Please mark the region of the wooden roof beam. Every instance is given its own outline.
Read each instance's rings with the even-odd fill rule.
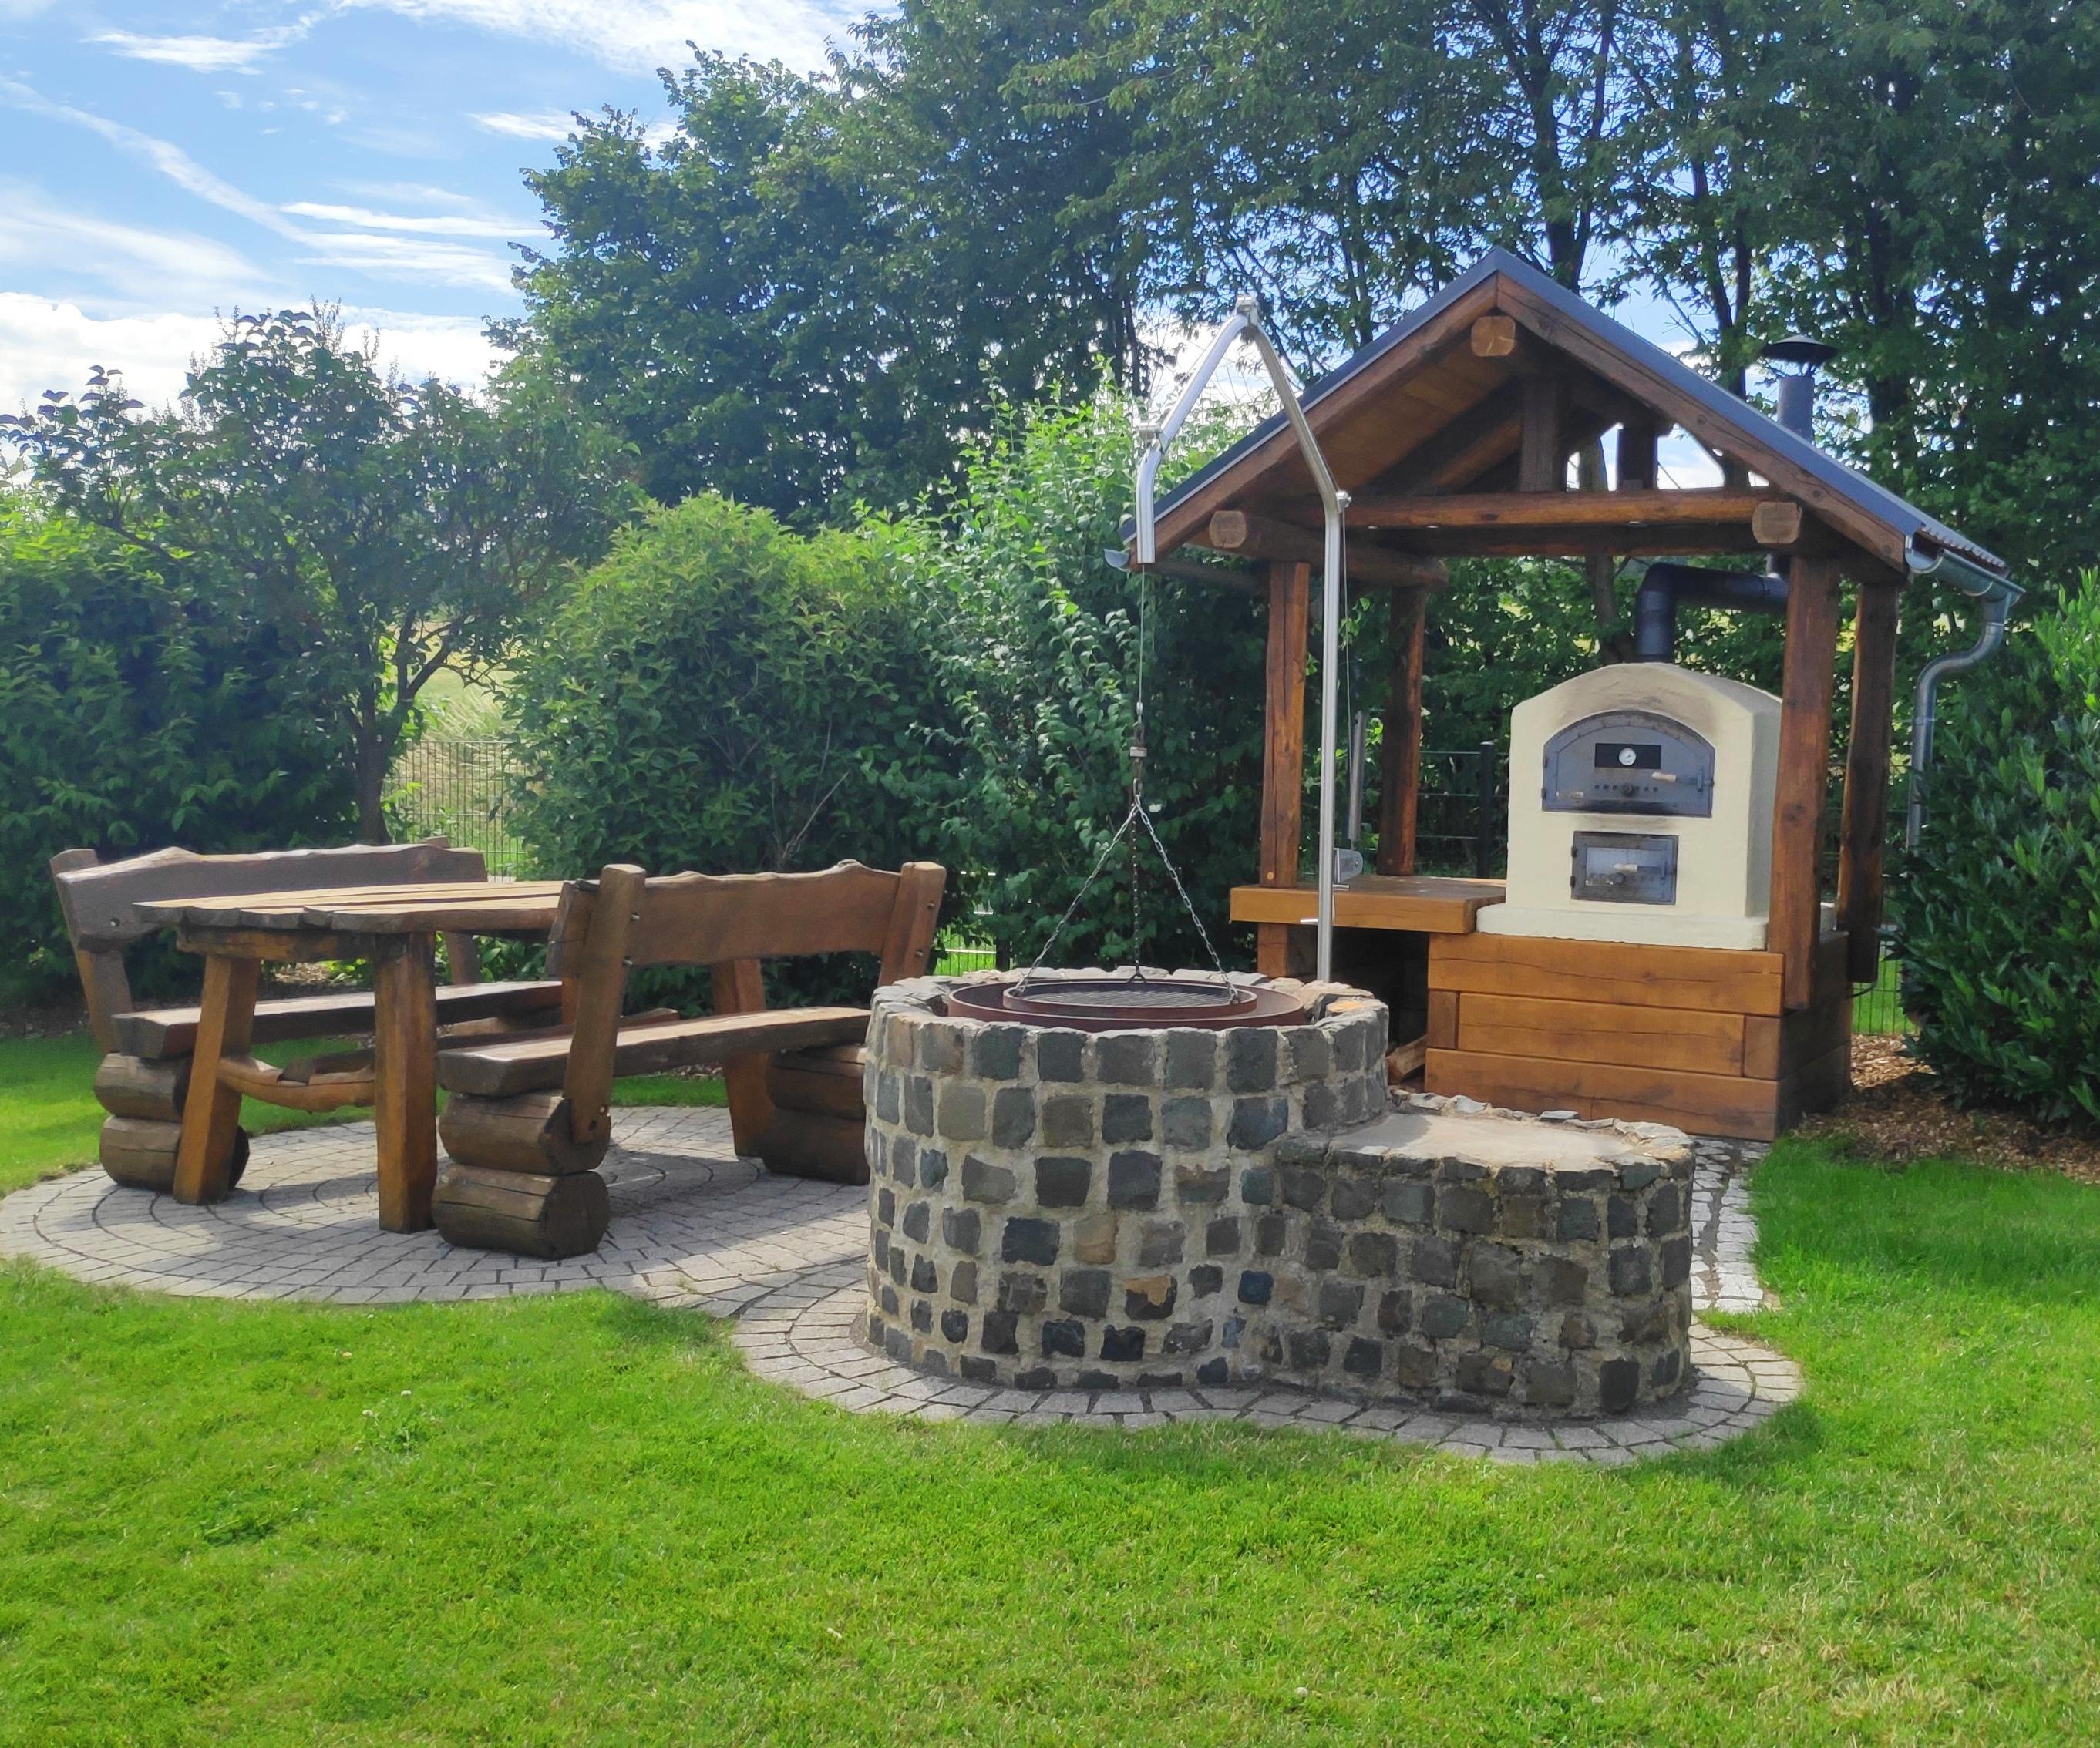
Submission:
[[[1319,565],[1324,562],[1324,535],[1320,532],[1240,511],[1221,511],[1212,515],[1202,543],[1213,549],[1241,556]],[[1357,539],[1348,545],[1344,567],[1351,580],[1364,584],[1396,588],[1442,588],[1449,583],[1449,570],[1438,560],[1396,551]]]
[[[1348,526],[1408,531],[1491,529],[1508,532],[1576,526],[1657,527],[1740,525],[1756,544],[1790,545],[1799,539],[1803,520],[1799,504],[1780,494],[1711,489],[1647,489],[1577,493],[1525,491],[1427,496],[1369,491],[1353,498],[1346,517]]]

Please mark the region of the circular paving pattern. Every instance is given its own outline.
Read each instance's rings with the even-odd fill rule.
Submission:
[[[898,1365],[859,1341],[867,1213],[862,1190],[772,1176],[733,1152],[726,1112],[704,1107],[618,1111],[612,1150],[602,1169],[611,1190],[612,1225],[598,1253],[557,1264],[452,1247],[435,1232],[397,1235],[379,1230],[369,1124],[293,1130],[256,1140],[244,1182],[225,1202],[201,1209],[113,1184],[97,1169],[42,1182],[0,1200],[0,1256],[26,1257],[84,1280],[188,1296],[371,1304],[466,1300],[604,1287],[651,1301],[739,1319],[734,1338],[756,1374],[844,1408],[937,1420],[1140,1427],[1192,1420],[1337,1430],[1519,1463],[1566,1460],[1614,1465],[1674,1448],[1707,1449],[1752,1428],[1802,1389],[1798,1367],[1755,1343],[1694,1325],[1695,1388],[1665,1412],[1583,1423],[1508,1422],[1267,1389],[1025,1392],[942,1380]],[[1701,1143],[1695,1190],[1695,1301],[1700,1309],[1750,1310],[1764,1301],[1748,1257],[1754,1235],[1742,1186],[1743,1150]]]

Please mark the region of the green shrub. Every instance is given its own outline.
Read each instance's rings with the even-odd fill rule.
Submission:
[[[348,773],[305,693],[302,668],[268,623],[241,614],[174,563],[151,557],[116,537],[18,501],[0,502],[0,993],[14,1000],[57,995],[76,977],[46,866],[60,849],[86,845],[116,857],[175,843],[210,852],[345,841],[355,817]],[[146,988],[163,987],[181,962],[166,955],[141,967]]]
[[[2058,608],[2017,634],[1997,660],[1952,685],[1931,768],[1922,840],[1897,892],[1907,1005],[1920,1027],[1916,1049],[1964,1103],[2014,1105],[2037,1120],[2100,1125],[2100,1002],[2094,980],[2100,958],[2100,582],[2091,573]]]
[[[946,787],[929,745],[941,711],[879,532],[799,537],[766,513],[703,494],[623,532],[523,657],[510,693],[525,779],[515,821],[538,866],[550,874],[594,873],[607,862],[631,861],[653,873],[816,870],[848,856],[878,867],[949,856],[942,827]]]

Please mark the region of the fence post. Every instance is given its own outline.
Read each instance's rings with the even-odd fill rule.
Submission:
[[[1496,789],[1497,748],[1493,742],[1482,742],[1478,750],[1476,777],[1476,817],[1474,841],[1474,871],[1476,878],[1492,878],[1492,849],[1496,818]]]

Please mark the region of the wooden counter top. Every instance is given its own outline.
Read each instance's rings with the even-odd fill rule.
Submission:
[[[1335,891],[1335,922],[1337,927],[1442,934],[1472,934],[1480,909],[1504,900],[1503,882],[1464,878],[1365,874]],[[1234,922],[1271,924],[1311,924],[1317,911],[1317,888],[1306,884],[1274,887],[1242,886],[1232,889],[1230,914]]]

